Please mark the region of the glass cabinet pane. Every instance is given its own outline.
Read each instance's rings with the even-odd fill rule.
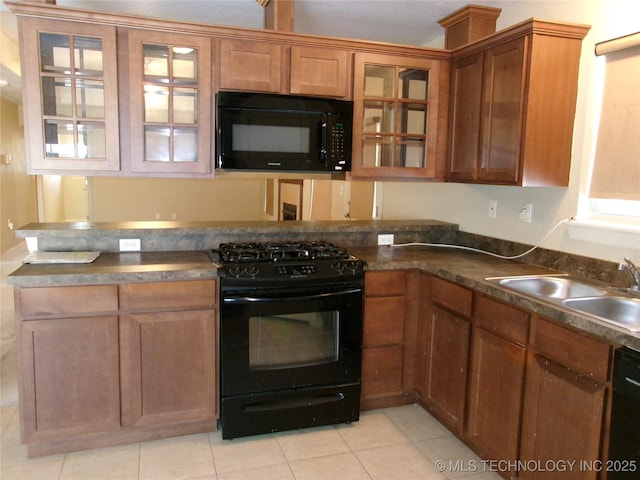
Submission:
[[[173,115],[175,123],[188,124],[195,124],[197,121],[197,90],[193,88],[174,88],[173,105]]]
[[[366,132],[387,133],[391,133],[395,131],[394,118],[394,102],[370,101],[364,101],[364,115],[363,130]]]
[[[71,84],[71,78],[65,77],[42,77],[42,89],[43,111],[44,115],[51,116],[73,116],[73,104]]]
[[[395,158],[396,162],[395,166],[420,168],[424,167],[425,149],[425,143],[423,139],[417,139],[410,138],[398,143],[396,146]]]
[[[179,47],[177,46],[172,48],[173,56],[173,79],[178,83],[193,83],[197,82],[198,60],[197,50],[189,47]]]
[[[399,72],[399,82],[400,98],[404,99],[423,100],[428,100],[428,71],[415,69],[401,69]]]
[[[174,128],[174,161],[179,162],[193,162],[197,161],[197,131],[193,128]]]
[[[76,79],[76,103],[77,107],[76,116],[86,118],[104,118],[105,114],[104,89],[103,81],[99,80],[80,79]]]
[[[145,157],[148,160],[166,162],[170,161],[170,128],[149,126],[145,126],[144,132]]]
[[[71,57],[70,53],[71,43],[71,36],[60,34],[40,33],[39,37],[40,41],[40,64],[42,72],[58,72],[70,74],[71,64]]]
[[[82,124],[78,124],[78,158],[105,158],[106,154],[106,134],[104,124],[100,123],[86,123]]]
[[[169,88],[155,85],[145,85],[144,88],[144,122],[165,123],[169,122]]]
[[[399,105],[399,118],[400,120],[397,131],[402,134],[411,134],[424,135],[426,131],[427,106],[423,104],[412,104],[404,103]]]
[[[100,38],[75,36],[73,39],[74,43],[74,67],[77,75],[99,76],[102,75],[103,67],[102,42]]]
[[[366,136],[363,138],[362,157],[362,165],[366,167],[389,167],[393,165],[393,137],[370,136]]]
[[[44,122],[45,146],[45,155],[49,158],[73,158],[76,156],[74,144],[75,144],[74,135],[74,123],[66,121],[46,120]]]
[[[153,45],[145,44],[143,47],[144,74],[145,80],[161,81],[168,82],[169,70],[169,47],[164,45]]]
[[[392,67],[373,65],[365,65],[365,74],[364,93],[365,97],[396,98],[395,89],[396,68]]]

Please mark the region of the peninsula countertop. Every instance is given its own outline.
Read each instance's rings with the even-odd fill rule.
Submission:
[[[458,249],[420,246],[392,247],[386,246],[350,247],[349,252],[366,262],[366,270],[416,269],[432,274],[521,308],[556,320],[560,322],[597,335],[613,342],[640,349],[640,336],[628,331],[554,304],[506,289],[484,279],[491,277],[538,274],[557,274],[562,272],[535,265],[497,258],[483,254]],[[146,252],[104,253],[93,263],[83,264],[23,265],[8,276],[9,284],[19,287],[64,286],[68,285],[164,281],[215,278],[219,267],[212,259],[208,251],[180,251],[176,252]],[[603,287],[607,286],[592,280],[588,281]]]

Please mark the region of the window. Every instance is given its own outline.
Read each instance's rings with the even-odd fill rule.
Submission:
[[[589,231],[593,234],[592,228],[602,228],[624,233],[627,237],[623,240],[615,234],[596,235],[592,240],[609,245],[636,248],[640,246],[640,87],[640,32],[597,44],[595,51],[599,58],[600,72],[603,76],[602,101],[598,126],[597,145],[588,189],[582,203],[581,219],[591,224]]]

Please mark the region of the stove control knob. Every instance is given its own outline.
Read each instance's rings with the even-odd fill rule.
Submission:
[[[242,268],[239,266],[236,265],[228,267],[227,272],[230,275],[238,277],[239,276],[242,274]]]
[[[350,272],[355,273],[358,269],[359,264],[356,262],[347,262],[345,266]]]
[[[259,270],[255,265],[250,265],[245,268],[245,271],[248,275],[253,276],[257,274]]]
[[[344,270],[344,264],[341,262],[335,262],[337,263],[333,263],[331,266],[332,269],[337,271],[340,272]]]

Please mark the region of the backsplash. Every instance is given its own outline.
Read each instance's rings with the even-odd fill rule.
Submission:
[[[618,270],[618,263],[538,247],[517,261],[546,267],[565,272],[576,276],[594,279],[604,282],[612,286],[623,287],[630,287],[630,279],[626,272]],[[531,245],[508,241],[465,232],[458,230],[455,241],[456,244],[493,252],[501,255],[510,256],[518,255],[530,249]]]

